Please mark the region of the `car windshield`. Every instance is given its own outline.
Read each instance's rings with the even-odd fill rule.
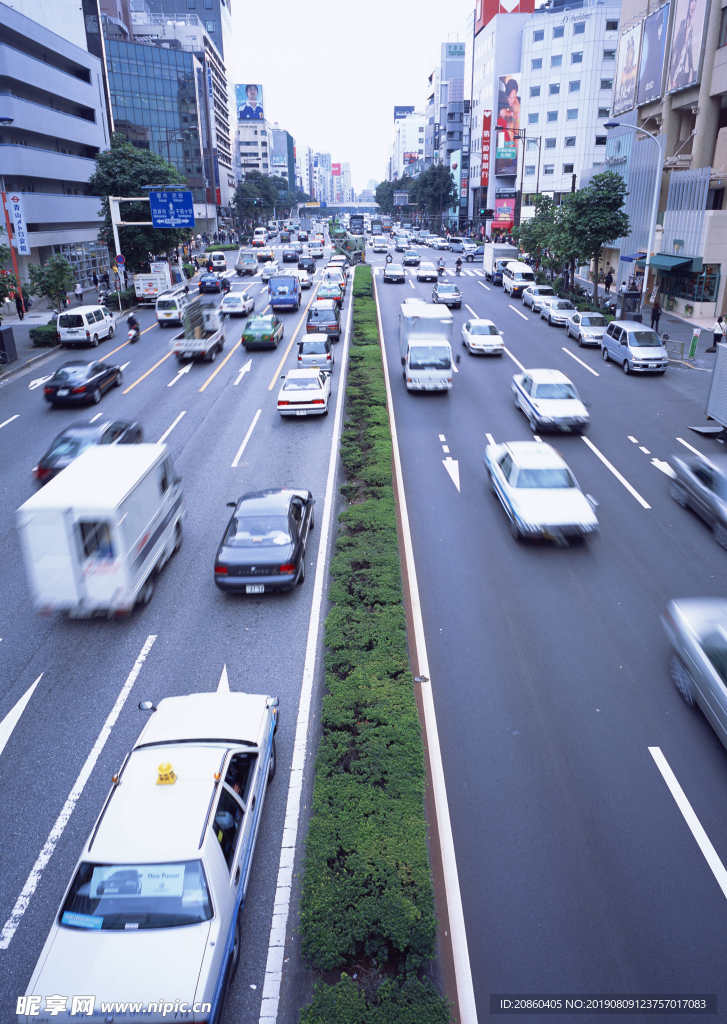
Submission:
[[[499,335],[499,331],[494,325],[482,323],[473,323],[470,328],[470,334],[475,335]]]
[[[410,350],[409,359],[409,365],[412,370],[433,369],[451,369],[450,351],[448,346],[430,345],[418,345]]]
[[[299,351],[301,355],[310,355],[326,354],[328,347],[326,342],[322,341],[307,341],[301,343],[299,347]]]
[[[79,314],[63,314],[59,317],[58,324],[59,328],[82,328],[84,325],[83,317]]]
[[[438,287],[438,294],[457,294],[459,290],[456,286],[452,285],[444,284],[440,284]]]
[[[524,272],[517,272],[515,275],[515,279],[519,281],[530,281],[534,280],[534,276],[532,273]]]
[[[80,366],[72,366],[59,368],[54,375],[53,380],[58,381],[72,381],[85,378],[88,368],[85,364]]]
[[[174,310],[178,307],[175,299],[161,299],[161,298],[157,300],[157,310]]]
[[[309,378],[288,378],[283,386],[283,390],[290,391],[294,390],[299,391],[319,391],[321,386],[318,377],[313,377]]]
[[[260,515],[233,517],[228,527],[227,532],[223,540],[223,546],[241,548],[282,546],[291,543],[288,519],[283,515]]]
[[[568,383],[547,383],[538,385],[536,393],[536,397],[541,400],[544,399],[556,400],[569,399],[577,399],[577,394],[572,384]]]
[[[55,440],[48,452],[45,458],[58,458],[69,457],[74,458],[80,454],[94,443],[95,435],[90,433],[84,434],[71,434],[63,435]]]
[[[541,296],[551,296],[555,294],[553,288],[546,286],[534,289],[535,293]]]
[[[705,654],[719,675],[723,683],[727,684],[727,639],[722,632],[719,631],[706,637],[702,642],[702,648]]]
[[[518,473],[516,487],[532,489],[559,489],[576,487],[575,482],[567,468],[543,468],[541,469],[520,469]]]
[[[560,301],[553,304],[553,308],[560,310],[574,310],[575,308],[571,302],[567,301]]]
[[[628,337],[629,345],[637,347],[653,347],[660,346],[661,343],[656,333],[650,330],[637,331],[629,332]]]
[[[605,327],[605,320],[603,316],[599,315],[593,315],[591,316],[583,316],[581,320],[582,326],[597,327]]]
[[[83,863],[79,866],[67,897],[60,911],[59,923],[64,926],[90,930],[135,930],[174,927],[200,923],[212,919],[212,908],[204,870],[201,861],[157,864],[109,864]]]

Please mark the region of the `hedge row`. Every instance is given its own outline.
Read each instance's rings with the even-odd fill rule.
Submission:
[[[231,251],[236,250],[240,247],[236,244],[224,244],[212,243],[207,245],[204,251],[206,252],[225,251]]]
[[[303,954],[318,971],[339,971],[341,980],[331,985],[321,978],[316,984],[312,1002],[301,1010],[301,1024],[448,1024],[449,1007],[422,971],[435,952],[436,924],[423,803],[425,784],[423,747],[407,653],[406,628],[392,478],[392,448],[370,266],[358,266],[353,282],[353,327],[347,390],[347,414],[340,451],[348,482],[341,488],[351,502],[342,514],[332,565],[331,609],[326,620],[326,692],[322,707],[322,737],[317,757],[311,822],[307,840],[301,907]]]
[[[137,304],[137,299],[134,287],[122,290],[121,295],[121,300],[122,308],[128,309]],[[106,304],[108,308],[113,309],[119,305],[119,293],[115,291],[111,291],[107,297]]]
[[[56,319],[54,317],[45,324],[31,328],[29,335],[31,341],[34,347],[53,347],[58,344]]]

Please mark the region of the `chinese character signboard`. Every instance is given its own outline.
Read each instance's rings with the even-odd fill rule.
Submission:
[[[19,255],[30,255],[31,251],[27,233],[22,194],[16,192],[7,194],[6,208],[10,216],[14,229],[14,236],[12,242],[16,249]]]
[[[484,110],[482,117],[481,165],[481,175],[480,186],[486,189],[489,183],[490,164],[491,130],[491,110]]]
[[[195,223],[192,192],[188,191],[151,191],[149,195],[153,227],[158,228],[171,228],[194,227]]]

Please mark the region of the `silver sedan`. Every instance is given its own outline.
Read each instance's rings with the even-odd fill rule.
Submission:
[[[539,311],[542,298],[547,297],[556,297],[554,290],[551,286],[545,285],[531,285],[523,291],[522,302],[524,306],[530,306],[535,313]]]
[[[568,300],[560,299],[557,297],[546,297],[541,300],[540,309],[540,319],[546,319],[550,326],[555,325],[564,326],[572,314],[576,311],[576,307]]]
[[[566,337],[573,336],[581,347],[585,345],[600,346],[607,326],[604,315],[594,312],[574,312],[566,322]]]
[[[684,508],[690,507],[712,528],[714,538],[722,547],[727,548],[727,456],[717,456],[710,460],[700,455],[672,456],[671,462],[674,472],[671,488],[671,496]]]

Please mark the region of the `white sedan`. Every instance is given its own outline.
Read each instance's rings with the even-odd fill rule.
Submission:
[[[224,314],[245,316],[255,310],[255,300],[253,296],[247,292],[229,292],[223,299],[220,305],[220,311]]]
[[[301,289],[308,289],[312,286],[311,278],[307,271],[302,269],[298,269],[296,273],[299,279]]]
[[[502,355],[504,351],[503,339],[498,329],[491,320],[478,318],[468,320],[462,327],[461,335],[463,344],[472,355],[476,353]]]
[[[300,416],[327,415],[331,388],[331,375],[314,368],[290,370],[287,375],[283,375],[284,382],[279,393],[277,403],[278,412],[283,416]]]
[[[267,282],[273,277],[280,275],[282,273],[280,264],[275,260],[271,260],[264,265],[261,274],[261,278],[263,282]]]
[[[522,298],[522,302],[524,306],[530,306],[534,312],[538,312],[543,298],[548,297],[556,297],[554,289],[548,285],[530,285],[523,291]]]
[[[595,501],[581,491],[567,464],[550,444],[534,442],[512,442],[505,444],[490,444],[485,450],[484,461],[492,489],[505,509],[513,536],[518,540],[526,538],[542,538],[554,540],[558,545],[565,545],[568,537],[582,537],[597,532],[598,521],[594,511]]]
[[[388,245],[383,239],[377,238],[373,241],[373,253],[384,253],[388,252]]]
[[[219,1019],[224,997],[241,959],[240,913],[244,903],[268,783],[274,777],[276,764],[275,738],[278,722],[278,699],[257,694],[208,692],[168,698],[155,705],[145,700],[139,708],[153,712],[119,772],[79,860],[27,988],[18,1020],[28,1024],[39,1017],[71,1023],[92,1016],[114,1017],[102,1010],[104,1004],[134,1003],[143,1008],[143,1020],[154,1023],[180,1018],[191,1024]]]
[[[543,297],[540,301],[540,318],[547,320],[549,325],[564,326],[572,314],[576,312],[576,308],[569,300],[561,299],[556,296],[554,297]]]
[[[588,426],[590,419],[588,411],[579,397],[575,387],[565,374],[557,370],[543,369],[535,369],[516,374],[513,378],[511,387],[515,397],[515,406],[523,411],[533,432],[549,428],[565,432],[575,432],[582,433]]]
[[[419,263],[416,274],[418,282],[430,280],[436,282],[438,278],[438,274],[436,266],[431,261],[424,261]]]

